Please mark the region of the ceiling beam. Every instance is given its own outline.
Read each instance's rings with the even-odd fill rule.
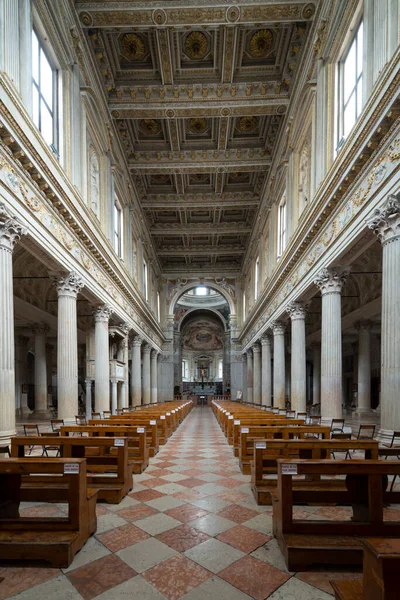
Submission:
[[[196,162],[184,163],[156,163],[154,164],[150,162],[146,163],[130,163],[132,173],[168,174],[181,174],[186,173],[190,174],[203,173],[211,173],[247,172],[257,172],[269,169],[271,162],[270,160],[253,159],[252,163],[245,164],[241,161],[237,160],[233,160],[222,165],[215,161],[211,162],[210,156],[210,162],[206,161],[200,164]]]
[[[237,256],[244,255],[245,249],[238,246],[217,246],[204,245],[200,247],[190,246],[187,248],[178,248],[171,246],[166,248],[164,247],[157,249],[157,255],[165,257],[172,256],[181,256],[183,251],[186,256],[200,256],[204,255],[208,256],[212,255],[221,256]]]
[[[149,231],[152,236],[177,236],[186,234],[186,233],[202,235],[219,234],[229,234],[233,233],[239,235],[251,232],[252,226],[242,222],[239,223],[235,222],[227,222],[215,225],[208,222],[206,223],[189,223],[183,226],[181,224],[173,223],[158,223],[150,226]]]

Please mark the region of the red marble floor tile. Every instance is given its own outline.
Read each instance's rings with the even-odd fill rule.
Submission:
[[[233,504],[226,507],[217,513],[219,517],[220,516],[231,520],[239,524],[259,515],[259,513],[255,511],[245,507],[238,505]]]
[[[48,503],[43,505],[30,507],[20,510],[20,516],[28,518],[55,517],[66,517],[66,513],[57,506]]]
[[[192,589],[204,582],[212,576],[212,574],[182,555],[178,555],[143,573],[143,577],[170,600],[178,600]]]
[[[109,511],[102,505],[97,503],[96,506],[96,516],[101,516],[109,513]]]
[[[229,489],[233,489],[236,487],[243,485],[244,482],[233,479],[227,477],[215,481],[216,485],[220,485]]]
[[[190,504],[186,504],[172,509],[167,510],[164,514],[166,514],[184,523],[197,519],[208,514],[208,511],[202,509]]]
[[[234,503],[234,502],[238,502],[243,499],[247,497],[247,493],[240,492],[233,490],[226,490],[228,491],[221,492],[215,496],[227,501]]]
[[[197,490],[189,489],[186,491],[182,491],[178,492],[175,494],[173,494],[174,497],[180,500],[188,502],[191,502],[205,498],[207,494],[203,492],[198,492]]]
[[[171,471],[166,469],[160,469],[162,468],[151,471],[149,471],[149,474],[154,477],[160,477],[171,474]]]
[[[0,600],[2,600],[18,594],[30,588],[43,583],[59,575],[60,569],[48,568],[24,567],[22,563],[17,566],[0,568],[0,577],[4,579],[0,584]]]
[[[291,577],[289,575],[253,557],[246,556],[231,565],[218,573],[218,576],[232,585],[250,596],[256,600],[264,600]]]
[[[116,555],[110,555],[83,566],[68,573],[67,576],[70,581],[85,600],[89,600],[134,577],[137,573]]]
[[[164,469],[167,469],[165,468],[176,466],[175,463],[167,461],[163,462],[161,462],[157,463],[157,467]]]
[[[128,521],[134,521],[148,517],[160,512],[155,509],[151,507],[144,504],[140,504],[126,509],[119,510],[117,514],[123,518]]]
[[[246,553],[250,553],[266,543],[272,538],[242,525],[238,525],[218,535],[217,539],[230,545]]]
[[[384,520],[387,521],[399,521],[400,519],[400,509],[397,509],[393,507],[389,508],[384,508],[383,512]]]
[[[159,540],[179,552],[183,552],[209,539],[207,534],[200,532],[186,524],[180,526],[156,536]]]
[[[159,477],[154,477],[156,478],[149,479],[141,482],[141,486],[142,485],[150,489],[163,485],[164,485],[169,482],[168,481],[164,479]]]
[[[146,489],[148,490],[144,490],[137,492],[130,492],[129,496],[141,502],[145,502],[159,498],[163,496],[164,494],[155,490],[151,489]]]
[[[333,589],[329,581],[340,580],[362,580],[362,567],[360,566],[359,572],[345,570],[338,572],[333,570],[312,572],[297,573],[296,578],[329,594],[333,594]]]
[[[205,482],[202,480],[196,478],[190,477],[190,478],[178,482],[179,484],[184,486],[188,488],[195,488],[193,487],[204,485]]]
[[[110,530],[101,534],[96,535],[97,539],[111,551],[116,552],[136,543],[145,540],[150,536],[142,530],[129,523],[129,524]]]
[[[198,469],[189,469],[185,471],[184,472],[184,473],[186,476],[190,478],[197,477],[204,474],[204,471],[202,471]]]
[[[353,512],[351,507],[328,507],[323,507],[313,514],[313,519],[318,518],[322,520],[340,520],[347,521],[351,519]],[[301,519],[303,517],[296,517]]]

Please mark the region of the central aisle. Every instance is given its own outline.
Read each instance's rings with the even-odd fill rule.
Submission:
[[[134,476],[134,490],[118,505],[98,504],[98,530],[75,559],[69,570],[13,568],[14,586],[9,587],[11,568],[0,569],[0,577],[8,576],[8,595],[0,584],[0,600],[24,590],[20,595],[11,597],[21,600],[80,600],[127,600],[208,600],[243,600],[248,599],[295,600],[331,600],[332,596],[321,590],[329,589],[328,579],[333,577],[323,573],[303,574],[302,579],[310,581],[311,585],[287,573],[282,557],[272,534],[271,507],[258,507],[253,498],[249,483],[250,477],[242,474],[210,408],[198,407],[193,410],[173,436],[150,463],[144,474]]]

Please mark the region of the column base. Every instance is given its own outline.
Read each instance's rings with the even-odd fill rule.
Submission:
[[[11,439],[14,435],[15,437],[16,432],[15,430],[12,430],[8,431],[0,431],[0,446],[11,446]]]
[[[34,419],[37,420],[49,421],[53,417],[52,416],[48,409],[44,410],[35,410],[31,412],[29,416]]]
[[[378,441],[386,444],[390,444],[391,443],[394,430],[389,430],[380,428],[378,432],[375,437]]]

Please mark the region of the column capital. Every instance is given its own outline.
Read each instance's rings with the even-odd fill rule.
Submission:
[[[78,293],[81,291],[84,286],[84,282],[82,277],[76,272],[73,271],[68,273],[56,272],[50,272],[50,277],[58,293],[58,297],[62,297],[66,296],[76,298]]]
[[[129,323],[125,322],[119,325],[119,328],[126,334],[124,335],[128,335],[129,331],[133,328],[132,327]]]
[[[153,359],[157,359],[158,355],[159,354],[157,350],[153,349],[151,351],[151,358]]]
[[[400,193],[398,194],[388,196],[382,207],[375,209],[371,218],[366,221],[368,227],[376,234],[382,245],[383,245],[396,239],[400,238]]]
[[[356,330],[358,331],[362,330],[369,331],[372,329],[373,324],[371,321],[367,320],[361,320],[363,321],[359,321],[354,324]]]
[[[320,289],[322,295],[333,293],[341,293],[342,288],[345,283],[350,272],[350,268],[337,266],[338,267],[326,267],[320,270],[313,283]]]
[[[248,358],[252,358],[253,356],[253,352],[252,348],[249,348],[245,353]]]
[[[97,306],[93,311],[93,314],[96,322],[108,322],[113,312],[113,308],[108,305]]]
[[[12,253],[15,246],[22,236],[27,234],[28,230],[22,225],[18,219],[7,210],[4,204],[0,204],[0,248]]]
[[[291,301],[286,308],[286,310],[290,317],[292,321],[299,319],[305,319],[308,308],[308,303],[301,301]]]
[[[262,336],[260,340],[263,347],[266,346],[271,346],[271,339],[269,335],[266,334]]]
[[[136,335],[133,337],[132,344],[134,347],[140,347],[142,345],[143,339],[138,335]]]
[[[143,353],[146,354],[150,354],[150,353],[152,349],[152,348],[149,344],[145,344],[143,348]]]
[[[50,330],[49,326],[47,324],[43,323],[37,323],[39,324],[35,324],[32,326],[32,330],[35,335],[37,334],[41,334],[46,335]]]
[[[273,333],[274,336],[283,335],[285,334],[285,328],[286,330],[285,324],[279,321],[276,321],[272,323],[271,326]]]
[[[253,353],[254,354],[259,354],[261,352],[261,348],[260,344],[256,342],[252,347]]]

